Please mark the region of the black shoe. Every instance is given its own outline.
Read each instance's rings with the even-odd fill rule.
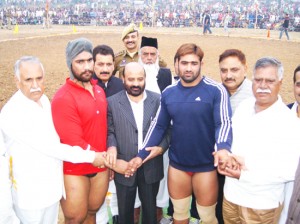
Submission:
[[[116,215],[112,217],[112,223],[114,224],[118,224],[119,223],[118,220],[118,215]]]

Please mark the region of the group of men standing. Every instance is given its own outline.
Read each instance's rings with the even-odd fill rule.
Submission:
[[[291,110],[282,102],[279,92],[283,76],[283,66],[277,59],[270,57],[261,58],[255,63],[252,82],[246,78],[247,74],[246,56],[238,49],[228,49],[219,56],[221,84],[202,74],[204,52],[197,44],[182,44],[175,53],[174,61],[176,81],[159,54],[157,38],[142,37],[138,48],[139,33],[133,24],[124,29],[122,37],[126,50],[116,54],[107,44],[94,47],[88,39],[80,38],[70,41],[66,48],[66,61],[71,75],[55,94],[51,103],[44,94],[44,68],[38,58],[29,56],[22,57],[15,63],[15,79],[18,90],[1,110],[0,121],[1,168],[1,176],[7,189],[11,187],[11,196],[5,195],[5,203],[1,206],[0,223],[12,223],[13,218],[12,207],[21,223],[57,223],[59,202],[62,208],[66,223],[101,223],[101,217],[96,216],[105,199],[108,189],[115,193],[117,208],[113,213],[113,222],[123,224],[138,223],[140,218],[143,224],[167,223],[182,224],[201,222],[196,219],[189,219],[192,193],[196,202],[192,204],[203,224],[232,223],[296,223],[300,221],[297,199],[299,184],[297,179],[294,189],[286,187],[294,181],[300,153],[300,143],[296,141],[300,126],[298,107],[299,103],[300,75],[299,67],[295,70],[294,77],[295,102]],[[168,218],[163,216],[162,207],[174,207]],[[285,202],[287,209],[291,198],[289,213],[283,208]],[[6,191],[1,191],[1,199]]]

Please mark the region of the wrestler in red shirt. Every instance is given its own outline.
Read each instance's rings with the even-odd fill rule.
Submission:
[[[91,150],[102,153],[103,158],[110,160],[117,156],[111,152],[109,153],[113,157],[107,157],[106,138],[107,140],[107,103],[104,91],[92,79],[94,63],[92,55],[93,47],[91,42],[84,38],[79,38],[69,42],[66,49],[66,59],[68,67],[70,71],[70,78],[67,79],[65,84],[58,90],[53,99],[52,104],[52,112],[54,124],[60,138],[61,142],[72,146],[77,145],[87,150]],[[86,163],[77,164],[64,162],[64,182],[67,196],[60,201],[65,218],[65,223],[96,223],[96,213],[104,201],[108,189],[109,175],[108,169],[104,167],[99,168]]]
[[[52,104],[52,111],[55,127],[60,137],[62,143],[74,146],[79,146],[83,148],[98,152],[106,151],[107,121],[107,104],[105,94],[102,88],[97,85],[95,80],[91,80],[93,87],[94,96],[91,95],[89,91],[78,85],[68,78],[65,84],[58,90],[53,99]],[[64,162],[64,174],[80,175],[96,173],[102,170],[87,163],[75,164],[68,162]]]

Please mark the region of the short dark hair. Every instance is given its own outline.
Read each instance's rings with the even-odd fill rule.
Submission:
[[[174,59],[174,65],[178,59],[177,54],[175,54]]]
[[[113,59],[114,62],[114,53],[112,48],[106,45],[99,45],[97,46],[93,49],[93,60],[96,61],[96,55],[98,54],[107,56],[105,55],[111,55]]]
[[[237,57],[243,65],[246,65],[246,59],[245,54],[241,51],[237,49],[228,49],[224,51],[219,57],[219,63],[226,59],[228,57]]]
[[[191,43],[187,43],[182,45],[178,48],[178,49],[176,53],[174,58],[174,62],[175,62],[177,58],[179,62],[181,60],[179,59],[183,56],[190,54],[194,54],[198,56],[201,63],[204,56],[204,53],[200,47],[195,44]]]
[[[298,65],[294,71],[293,81],[295,84],[296,80],[296,73],[300,71],[300,65]]]

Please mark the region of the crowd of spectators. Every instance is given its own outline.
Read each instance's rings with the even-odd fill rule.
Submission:
[[[142,21],[144,26],[177,27],[202,26],[202,19],[204,11],[209,10],[211,17],[211,27],[223,27],[223,17],[227,11],[230,16],[230,21],[228,27],[248,28],[275,29],[279,28],[285,12],[289,13],[291,30],[300,31],[300,1],[290,0],[283,1],[273,0],[260,1],[252,0],[237,1],[229,0],[191,0],[187,1],[177,0],[159,0],[153,1],[149,0],[143,1],[119,0],[96,0],[92,1],[82,0],[53,0],[47,5],[46,0],[35,1],[25,0],[17,0],[11,1],[7,0],[6,3],[0,3],[0,21],[4,26],[10,18],[13,24],[44,24],[47,13],[52,24],[82,25],[117,26],[124,26],[133,22],[138,24]]]

